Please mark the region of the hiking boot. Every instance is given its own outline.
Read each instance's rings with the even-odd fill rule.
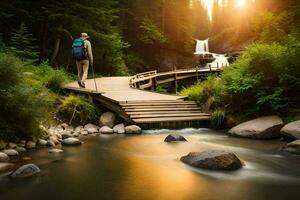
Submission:
[[[82,82],[78,81],[77,82],[80,87],[82,87],[81,83]]]
[[[85,83],[83,82],[81,82],[81,87],[84,88],[85,88]]]

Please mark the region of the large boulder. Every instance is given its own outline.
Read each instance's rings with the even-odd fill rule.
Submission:
[[[2,152],[0,152],[0,162],[6,162],[10,160],[9,156],[6,154]]]
[[[24,165],[19,168],[10,174],[10,177],[13,178],[22,178],[29,177],[35,175],[40,172],[40,171],[39,167],[34,164],[27,164],[25,165]]]
[[[125,126],[122,122],[121,124],[117,124],[117,125],[113,127],[113,132],[116,133],[121,134],[125,133]]]
[[[103,134],[113,134],[113,129],[111,129],[111,128],[107,126],[104,126],[100,128],[100,133]]]
[[[3,152],[4,153],[9,156],[17,156],[19,154],[18,151],[17,151],[14,149],[7,149],[3,150]]]
[[[99,121],[100,126],[107,126],[111,128],[113,128],[115,121],[116,117],[114,113],[110,112],[106,112],[102,114]]]
[[[82,144],[82,140],[81,142],[80,140],[76,138],[71,137],[63,140],[62,139],[62,143],[63,145],[72,146],[81,145]]]
[[[10,142],[7,144],[7,147],[10,149],[15,149],[17,146],[17,144]]]
[[[179,135],[173,135],[171,134],[167,136],[164,141],[167,142],[183,142],[187,141],[183,136]]]
[[[211,151],[197,152],[192,152],[185,156],[181,157],[181,161],[191,166],[198,168],[208,169],[215,170],[236,170],[242,167],[243,165],[239,158],[233,153],[224,151],[220,151],[210,150]]]
[[[72,136],[71,132],[67,131],[65,131],[61,134],[63,140],[64,139],[68,139],[66,138],[72,137]]]
[[[266,117],[262,117],[242,123],[236,126],[229,130],[229,133],[234,136],[244,137],[248,138],[259,139],[269,139],[276,138],[280,137],[280,130],[284,124],[281,118],[277,116],[264,116]]]
[[[282,149],[285,151],[295,154],[300,154],[300,140],[296,140],[292,142],[285,145]]]
[[[285,136],[292,139],[296,140],[300,139],[300,120],[296,121],[286,124],[283,128],[282,128],[280,132]]]
[[[142,130],[139,126],[135,125],[129,125],[131,126],[126,126],[125,129],[125,133],[128,134],[139,134],[143,131]]]

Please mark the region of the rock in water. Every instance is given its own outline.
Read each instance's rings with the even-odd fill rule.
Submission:
[[[29,149],[34,149],[36,147],[36,143],[32,141],[28,141],[26,144],[26,148]]]
[[[62,139],[62,144],[65,145],[69,146],[80,145],[82,144],[82,140],[81,142],[80,140],[76,138],[71,137],[63,140]]]
[[[236,155],[230,152],[222,151],[206,151],[202,152],[192,152],[185,156],[181,157],[181,161],[185,163],[194,167],[199,168],[215,170],[236,170],[242,167],[243,165],[242,163]]]
[[[294,141],[285,145],[282,149],[288,152],[295,154],[300,154],[300,140],[295,140],[297,141]]]
[[[107,126],[104,126],[100,128],[100,133],[103,134],[113,134],[113,129],[111,129],[111,128]]]
[[[16,149],[14,149],[20,153],[23,152],[26,152],[26,149],[23,147],[18,147],[20,146],[16,147]]]
[[[116,117],[114,113],[110,112],[106,112],[102,114],[99,121],[100,126],[107,126],[111,128],[114,126],[115,119]]]
[[[292,139],[296,140],[300,139],[300,120],[296,121],[286,124],[283,128],[282,128],[280,132],[285,136]]]
[[[19,154],[16,150],[12,149],[6,149],[2,151],[4,152],[3,153],[7,154],[9,156],[17,156]]]
[[[125,129],[125,133],[128,134],[139,134],[143,131],[142,130],[139,126],[135,125],[129,125],[131,126],[126,126]]]
[[[283,122],[280,117],[276,116],[264,116],[266,117],[262,117],[242,123],[236,126],[229,130],[229,133],[235,136],[250,138],[257,139],[269,139],[276,138],[280,137],[280,130],[283,126]]]
[[[6,154],[2,152],[0,152],[0,162],[6,162],[10,160],[9,156]]]
[[[15,178],[22,178],[29,177],[35,175],[40,172],[40,171],[39,167],[34,164],[27,164],[25,165],[24,165],[19,168],[10,174],[10,177]]]
[[[39,146],[46,146],[47,145],[47,141],[42,139],[39,139],[37,143]]]
[[[50,152],[48,153],[55,154],[62,153],[64,151],[61,149],[51,149],[47,151]]]
[[[121,134],[125,133],[125,126],[122,122],[121,124],[119,124],[113,127],[113,132],[116,133]]]
[[[183,136],[179,135],[168,135],[165,139],[164,141],[167,142],[183,142],[187,141]]]

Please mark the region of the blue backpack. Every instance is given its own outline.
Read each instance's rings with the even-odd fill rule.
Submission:
[[[85,50],[84,44],[84,40],[80,38],[73,40],[72,49],[72,57],[76,60],[83,60],[87,59],[86,48]]]

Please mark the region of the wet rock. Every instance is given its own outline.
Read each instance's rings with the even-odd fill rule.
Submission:
[[[296,140],[292,142],[285,145],[282,149],[285,151],[295,154],[300,154],[300,140]]]
[[[43,139],[39,139],[37,143],[38,146],[46,146],[47,145],[47,141]]]
[[[96,128],[96,129],[99,127],[93,124],[89,123],[84,126],[84,130],[86,130],[90,128]]]
[[[32,157],[25,156],[21,158],[23,161],[27,161],[32,160]]]
[[[281,132],[281,134],[289,138],[296,140],[300,139],[300,120],[296,121],[286,124],[283,128],[282,128],[280,132]]]
[[[81,135],[86,136],[88,135],[88,131],[84,130],[80,132]]]
[[[52,136],[48,139],[56,145],[58,145],[60,143],[57,137],[56,136]]]
[[[53,147],[55,146],[55,144],[52,140],[48,140],[46,144],[46,146]]]
[[[107,126],[111,128],[114,126],[115,121],[116,117],[114,113],[110,112],[106,112],[102,114],[99,121],[100,126]]]
[[[84,128],[84,127],[80,125],[81,126],[77,126],[74,130],[74,132],[79,132],[83,130]]]
[[[88,128],[87,131],[89,134],[93,134],[98,133],[98,128]]]
[[[280,117],[276,116],[264,116],[266,117],[262,117],[242,123],[236,126],[229,130],[229,133],[234,136],[244,137],[248,138],[259,139],[266,139],[279,138],[280,136],[280,130],[283,126],[283,122]]]
[[[76,138],[71,137],[63,140],[62,139],[62,144],[65,145],[70,146],[81,145],[82,144],[82,140],[81,142],[80,140]]]
[[[19,153],[14,149],[6,149],[2,151],[4,153],[9,156],[17,156]]]
[[[20,146],[16,147],[16,149],[14,149],[20,153],[23,152],[26,152],[26,149],[23,147],[18,147]]]
[[[167,142],[183,142],[187,141],[183,136],[179,135],[168,135],[165,139],[164,141]]]
[[[17,146],[17,144],[10,142],[7,144],[7,147],[10,149],[15,149]]]
[[[66,139],[73,136],[72,135],[70,132],[66,131],[67,132],[63,132],[62,135],[61,133],[62,139]]]
[[[143,131],[142,130],[139,126],[135,125],[129,125],[131,126],[126,126],[125,129],[125,133],[128,134],[139,134]]]
[[[50,149],[48,152],[52,154],[62,153],[64,151],[61,149]]]
[[[210,150],[212,151],[196,152],[192,152],[185,156],[181,157],[181,161],[185,163],[194,167],[199,168],[215,170],[236,170],[242,167],[243,165],[239,158],[234,154],[230,152],[222,151],[216,151]]]
[[[60,128],[61,128],[65,130],[69,127],[69,125],[65,123],[61,124],[57,127]]]
[[[103,134],[113,134],[113,129],[111,129],[111,128],[107,126],[104,126],[100,128],[100,133]]]
[[[80,133],[81,132],[75,132],[71,135],[74,137],[79,137]]]
[[[114,133],[123,134],[125,133],[125,126],[122,122],[121,124],[119,124],[113,127],[113,131]]]
[[[2,152],[0,152],[0,162],[8,162],[10,159],[8,155]]]
[[[36,147],[36,143],[32,141],[28,141],[26,144],[26,148],[29,149],[34,149]]]
[[[35,175],[39,173],[40,173],[40,171],[39,167],[34,164],[28,164],[24,165],[19,168],[13,172],[9,175],[12,178],[21,178],[30,177]]]
[[[1,163],[0,161],[0,173],[6,172],[12,170],[14,168],[14,164],[10,163]]]

